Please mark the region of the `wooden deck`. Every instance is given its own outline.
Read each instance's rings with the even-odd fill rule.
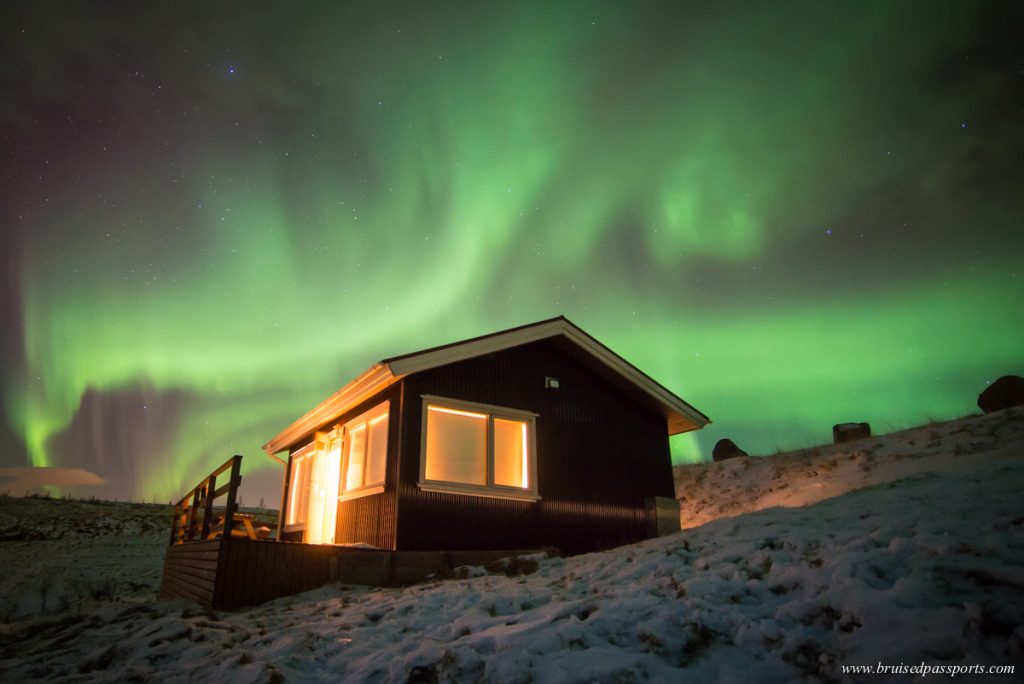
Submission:
[[[248,515],[239,513],[236,499],[242,456],[236,455],[217,468],[179,501],[173,515],[169,545],[165,556],[160,593],[160,598],[184,598],[218,609],[239,608],[310,590],[331,582],[377,586],[393,586],[413,583],[435,576],[443,576],[460,565],[484,565],[501,558],[532,553],[528,551],[462,551],[438,552],[394,551],[260,539]],[[222,509],[214,505],[216,499],[224,499]]]
[[[419,582],[432,576],[444,576],[454,568],[463,565],[484,565],[501,558],[532,553],[528,551],[484,551],[404,552],[230,537],[174,544],[167,548],[160,593],[161,598],[186,598],[217,609],[239,608],[306,591],[333,582],[374,586],[397,586]]]

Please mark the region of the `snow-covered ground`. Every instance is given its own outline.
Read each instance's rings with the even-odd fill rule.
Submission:
[[[677,466],[674,470],[677,496],[681,504],[681,524],[685,530],[725,516],[733,516],[775,506],[804,506],[854,490],[899,480],[921,473],[966,474],[993,458],[1013,458],[1012,451],[1021,457],[1020,447],[1024,442],[1024,408],[936,423],[838,445],[827,445],[783,453],[764,458],[737,458],[717,463]]]
[[[6,624],[42,615],[68,611],[82,614],[119,596],[149,600],[159,587],[162,560],[168,539],[172,507],[167,505],[92,502],[58,499],[0,497],[0,562],[4,588],[0,595],[0,621]]]
[[[843,675],[841,665],[909,664],[1017,665],[1016,675],[991,676],[991,681],[1020,681],[1024,653],[1024,507],[1020,504],[1024,473],[1023,411],[1015,410],[819,450],[705,466],[700,487],[690,486],[685,509],[710,521],[672,536],[601,553],[539,560],[535,573],[517,576],[487,575],[390,590],[332,586],[238,612],[210,611],[182,601],[153,601],[153,583],[132,595],[9,618],[0,633],[0,681],[318,681],[673,682],[876,681],[873,677]],[[17,573],[43,572],[48,551],[19,555]],[[124,534],[124,545],[142,548],[163,538]],[[13,571],[7,545],[38,542],[0,542],[0,561],[8,574]],[[92,569],[97,561],[69,555],[63,562]],[[718,483],[718,500],[700,502]],[[912,674],[877,681],[913,681]],[[967,681],[990,679],[972,674]]]

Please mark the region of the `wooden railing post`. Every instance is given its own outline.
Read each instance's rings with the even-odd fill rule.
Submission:
[[[205,495],[204,518],[199,539],[205,539],[209,536],[213,518],[214,500],[216,497],[216,473],[209,475],[204,485],[206,493]]]
[[[233,529],[233,521],[237,506],[237,489],[241,481],[240,468],[242,455],[234,455],[231,460],[231,466],[224,519],[224,537],[230,537]]]
[[[189,521],[188,528],[185,535],[186,540],[191,540],[195,534],[196,520],[195,521],[196,515],[199,505],[201,493],[200,488],[197,487],[194,491],[191,506],[189,512]]]

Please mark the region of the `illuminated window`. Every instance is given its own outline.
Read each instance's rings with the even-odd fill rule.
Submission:
[[[424,396],[423,436],[420,485],[421,489],[508,498],[538,499],[535,472],[536,467],[534,430],[536,414],[525,411],[465,402],[438,397]]]
[[[389,402],[384,402],[344,425],[345,452],[342,497],[360,496],[381,492],[385,481],[387,461],[387,445],[389,414]]]
[[[430,404],[427,409],[427,438],[425,476],[427,480],[446,481],[485,486],[487,482],[486,460],[488,415],[454,410]]]
[[[289,527],[303,527],[306,520],[309,495],[309,485],[314,445],[311,444],[296,452],[292,456],[291,476],[289,486],[288,506],[285,524]]]
[[[336,430],[324,435],[317,435],[315,441],[316,447],[311,459],[305,534],[302,540],[306,543],[324,543],[329,544],[334,542],[341,457],[341,439]]]
[[[499,418],[493,418],[494,444],[494,482],[498,485],[529,488],[528,447],[528,423],[524,421],[516,421]]]

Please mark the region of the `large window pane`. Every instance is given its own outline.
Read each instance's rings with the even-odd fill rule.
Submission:
[[[347,442],[347,473],[344,487],[346,491],[363,486],[363,479],[366,445],[366,424],[362,423],[348,431]]]
[[[309,461],[305,458],[294,458],[292,465],[292,478],[289,493],[289,504],[287,520],[287,524],[292,525],[305,523],[306,507],[308,495],[308,473]]]
[[[339,492],[341,473],[342,443],[341,437],[333,438],[324,457],[325,461],[325,483],[323,516],[320,543],[334,543],[337,510],[337,499]]]
[[[427,436],[425,474],[426,480],[431,480],[480,485],[487,485],[486,466],[487,415],[482,414],[430,406],[427,411]]]
[[[367,454],[365,485],[371,485],[383,484],[385,478],[387,455],[388,414],[386,413],[369,420],[369,442]]]
[[[527,426],[526,422],[494,418],[494,482],[498,485],[528,488],[528,475]]]
[[[327,485],[326,459],[322,450],[318,449],[310,458],[309,493],[307,509],[306,530],[304,541],[308,543],[322,543],[323,522],[325,510],[325,497]]]
[[[333,543],[337,508],[336,500],[339,484],[341,452],[340,440],[334,439],[330,444],[316,449],[309,458],[310,473],[309,478],[309,492],[304,543]]]

